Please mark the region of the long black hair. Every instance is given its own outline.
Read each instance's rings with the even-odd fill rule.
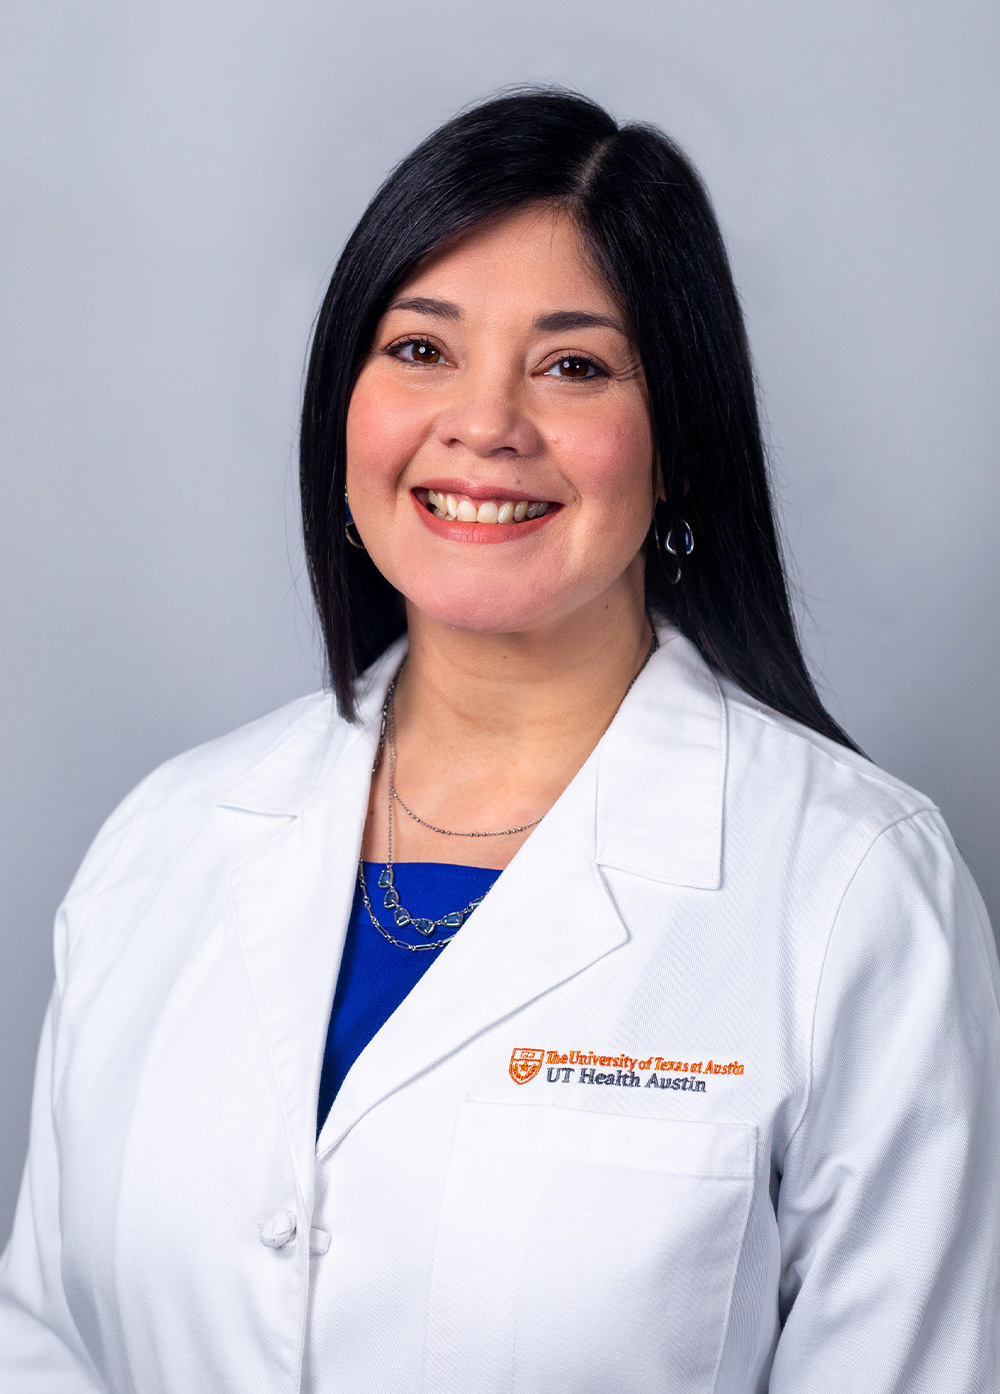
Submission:
[[[660,548],[651,541],[646,550],[646,597],[650,611],[663,615],[694,643],[711,667],[766,704],[844,745],[856,748],[823,706],[805,664],[795,629],[772,508],[748,343],[724,244],[705,189],[689,160],[661,131],[644,124],[620,125],[597,103],[560,89],[530,88],[499,96],[465,111],[430,135],[392,171],[372,200],[344,248],[317,319],[307,374],[301,432],[301,492],[306,555],[326,648],[330,679],[341,713],[353,717],[356,676],[406,628],[402,601],[365,552],[349,546],[345,535],[346,417],[351,392],[384,308],[421,258],[447,239],[495,215],[541,200],[568,211],[627,317],[644,371],[663,494],[654,519],[661,539],[689,524],[696,550],[682,561],[681,581],[673,585]]]

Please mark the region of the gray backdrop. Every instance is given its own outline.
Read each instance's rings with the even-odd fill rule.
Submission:
[[[753,338],[786,532],[802,593],[806,645],[834,713],[880,763],[937,798],[998,919],[1000,909],[997,570],[997,157],[999,10],[993,0],[825,0],[503,0],[503,4],[236,0],[6,0],[0,20],[2,371],[2,889],[0,893],[0,1240],[6,1234],[24,1149],[34,1048],[51,978],[51,916],[90,838],[113,804],[155,763],[317,685],[319,666],[297,535],[292,446],[304,348],[321,290],[340,245],[384,172],[420,137],[462,103],[512,81],[558,80],[596,96],[619,114],[655,120],[682,141],[706,175],[728,236]]]

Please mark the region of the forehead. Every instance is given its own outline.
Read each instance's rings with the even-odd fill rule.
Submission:
[[[523,310],[534,315],[543,309],[575,309],[614,313],[616,300],[595,267],[575,224],[565,212],[547,205],[534,205],[491,220],[466,232],[429,256],[402,287],[399,294],[447,299],[464,308]]]

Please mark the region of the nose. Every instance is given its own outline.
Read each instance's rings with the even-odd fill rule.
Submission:
[[[485,369],[456,381],[452,398],[438,415],[435,425],[436,439],[449,448],[464,448],[478,458],[510,457],[515,458],[529,457],[537,453],[541,445],[541,435],[529,412],[518,380],[511,374]]]

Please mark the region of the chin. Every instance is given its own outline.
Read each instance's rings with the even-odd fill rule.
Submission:
[[[469,593],[434,594],[427,596],[411,595],[409,599],[411,605],[432,621],[456,629],[479,633],[510,633],[531,628],[545,621],[547,615],[556,608],[545,602],[546,597],[508,594],[502,596],[489,588]]]

